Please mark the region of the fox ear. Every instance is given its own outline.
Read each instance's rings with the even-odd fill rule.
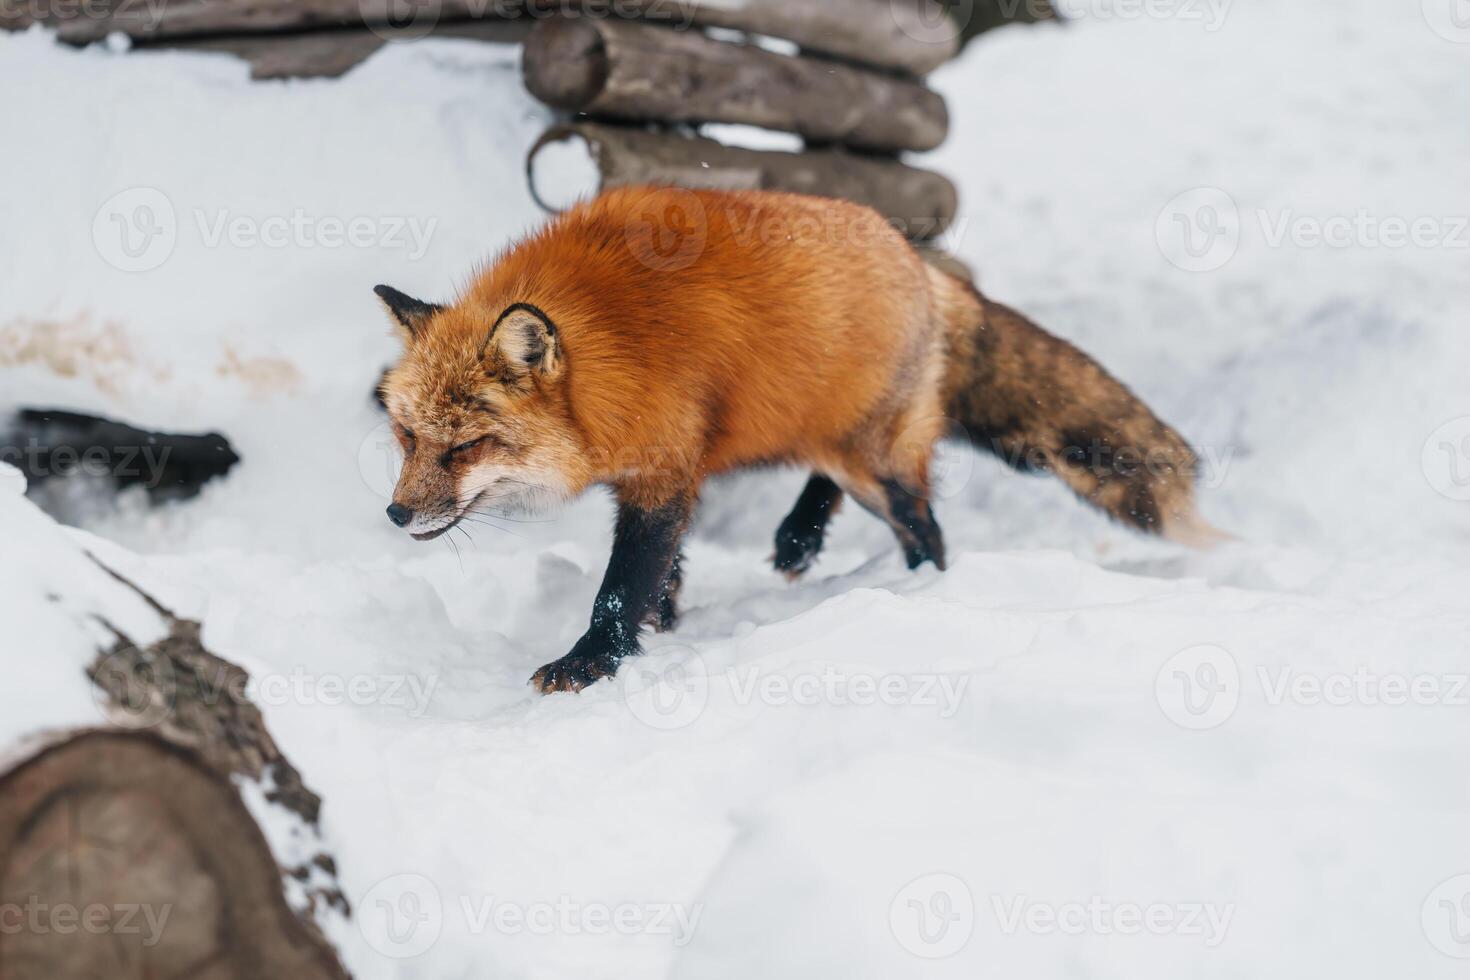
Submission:
[[[547,378],[554,377],[559,371],[563,361],[559,333],[553,321],[540,309],[529,304],[515,304],[504,311],[488,334],[482,350],[482,357],[488,373],[514,384],[534,374]]]
[[[444,307],[415,299],[391,287],[384,285],[376,285],[374,289],[375,294],[380,298],[397,323],[406,334],[405,340],[410,340],[416,337],[433,315],[441,311]]]

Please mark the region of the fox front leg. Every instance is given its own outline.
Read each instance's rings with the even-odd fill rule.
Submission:
[[[594,606],[590,626],[568,655],[539,669],[530,681],[542,694],[560,691],[577,691],[615,672],[622,658],[639,653],[638,636],[641,627],[656,610],[672,573],[692,509],[692,495],[649,509],[626,502],[619,503],[611,559]]]
[[[822,547],[827,526],[840,505],[844,493],[834,481],[819,473],[814,473],[810,479],[792,510],[777,529],[775,541],[774,567],[790,580],[795,580],[810,568]]]

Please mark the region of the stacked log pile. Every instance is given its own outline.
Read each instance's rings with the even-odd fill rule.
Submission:
[[[118,0],[104,4],[0,4],[0,28],[23,29],[38,21],[53,27],[64,42],[86,44],[120,31],[143,45],[229,52],[249,60],[256,79],[339,76],[393,40],[441,36],[525,43],[524,74],[530,92],[567,116],[538,141],[527,162],[535,195],[550,207],[621,183],[663,182],[695,187],[783,189],[840,196],[874,207],[919,243],[938,237],[954,217],[957,193],[946,177],[902,163],[901,153],[933,150],[947,136],[948,116],[943,99],[925,85],[924,76],[951,58],[972,34],[1013,21],[1055,19],[1051,0],[695,0],[168,0]],[[702,123],[738,123],[793,135],[802,152],[757,151],[722,145],[697,133]],[[544,173],[539,155],[552,148],[581,150],[588,184],[566,188],[566,172]]]
[[[527,167],[534,197],[550,210],[610,186],[651,183],[710,188],[783,190],[843,197],[874,208],[918,245],[930,244],[948,228],[957,210],[957,191],[947,177],[904,163],[902,153],[933,150],[947,137],[949,119],[944,100],[924,83],[924,75],[954,56],[969,33],[1013,20],[1056,19],[1050,0],[978,0],[957,6],[941,0],[751,0],[741,3],[674,3],[674,16],[651,0],[633,4],[646,16],[636,21],[558,15],[537,23],[526,42],[522,67],[529,92],[572,117],[553,127],[531,149]],[[706,123],[739,124],[790,134],[801,141],[798,152],[761,151],[723,145],[696,130]],[[568,147],[581,152],[586,166],[568,166]],[[952,272],[966,273],[956,264],[940,260]],[[557,0],[529,0],[545,7]]]
[[[338,31],[343,45],[359,47],[368,31],[381,40],[418,37],[467,22],[517,26],[522,33],[533,22],[561,13],[597,19],[633,19],[670,26],[727,29],[790,40],[804,50],[920,78],[953,56],[962,40],[1005,23],[1056,19],[1051,0],[787,0],[516,0],[168,0],[110,0],[104,3],[39,3],[0,2],[0,29],[23,30],[39,22],[56,30],[61,40],[75,44],[93,43],[117,32],[144,43],[239,37],[263,44],[273,39],[288,44],[301,34]]]
[[[944,101],[921,78],[958,51],[960,26],[937,0],[759,0],[744,4],[695,4],[688,22],[613,20],[558,15],[537,23],[526,42],[522,68],[529,92],[570,117],[537,141],[528,158],[528,174],[537,200],[550,208],[607,187],[637,183],[668,183],[692,187],[788,190],[847,198],[871,206],[918,243],[931,240],[948,228],[957,208],[957,190],[944,176],[903,163],[901,153],[933,150],[948,136],[949,118]],[[695,127],[707,123],[739,124],[792,135],[800,140],[800,152],[759,151],[724,145],[697,133]],[[568,147],[583,150],[591,166],[568,169],[564,157]],[[594,186],[564,186],[577,172],[595,174]],[[543,152],[556,146],[553,166],[542,166]],[[699,29],[700,24],[721,29],[717,34]]]

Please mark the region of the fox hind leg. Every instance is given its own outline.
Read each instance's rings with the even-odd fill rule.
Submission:
[[[943,535],[934,517],[930,502],[924,494],[918,491],[927,481],[901,481],[891,476],[849,480],[844,488],[862,507],[888,524],[899,541],[910,569],[915,569],[930,561],[942,572],[947,566]]]
[[[930,501],[925,497],[913,494],[897,481],[886,480],[881,483],[888,506],[889,522],[903,547],[909,569],[916,569],[926,562],[931,562],[942,572],[947,566],[943,535],[934,517]]]

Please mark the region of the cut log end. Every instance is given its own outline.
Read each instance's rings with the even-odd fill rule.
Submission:
[[[584,136],[572,129],[558,129],[549,133],[532,150],[527,160],[528,178],[533,199],[548,212],[559,213],[581,201],[591,199],[602,189],[603,178],[597,162],[595,146]]]
[[[586,20],[557,18],[542,22],[527,38],[522,60],[524,80],[528,90],[540,100],[555,108],[576,111],[591,103],[602,91],[608,80],[610,65],[602,33]]]
[[[297,918],[282,897],[279,868],[265,839],[229,781],[187,752],[151,734],[81,733],[0,776],[0,906],[12,912],[0,934],[0,975],[9,980],[49,980],[60,977],[188,977],[228,980],[267,976],[336,980],[347,976],[324,938]]]

